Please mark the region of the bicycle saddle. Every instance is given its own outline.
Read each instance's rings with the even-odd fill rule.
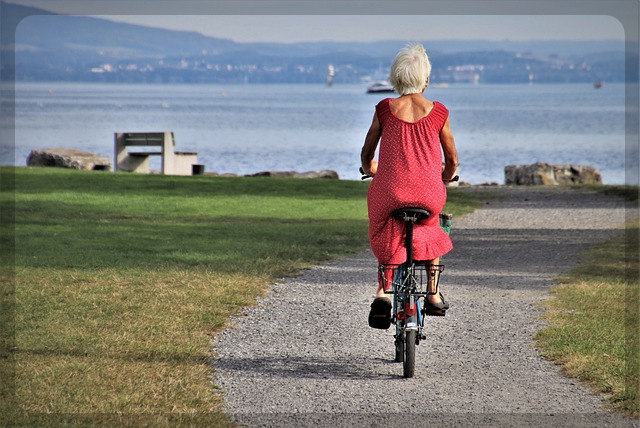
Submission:
[[[397,209],[392,212],[392,216],[397,219],[403,221],[410,221],[416,223],[418,223],[430,217],[430,212],[424,209],[408,207],[404,208]]]

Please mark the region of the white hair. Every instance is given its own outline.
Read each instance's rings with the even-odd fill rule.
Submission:
[[[399,51],[393,62],[390,72],[389,81],[397,92],[401,95],[405,95],[415,93],[421,93],[424,89],[431,72],[431,65],[427,54],[424,48],[421,44],[415,43],[407,46]]]

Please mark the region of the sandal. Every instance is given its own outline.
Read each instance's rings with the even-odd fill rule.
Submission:
[[[391,312],[392,304],[390,299],[386,297],[379,297],[375,299],[371,305],[371,308],[368,319],[369,326],[372,328],[381,329],[389,329],[391,322]]]
[[[446,312],[449,308],[449,304],[446,301],[441,293],[438,293],[442,301],[438,303],[431,302],[425,297],[425,306],[423,311],[425,315],[430,316],[445,316]]]

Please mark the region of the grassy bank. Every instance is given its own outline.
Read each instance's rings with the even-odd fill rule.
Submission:
[[[53,413],[82,419],[78,424],[93,425],[86,420],[104,418],[110,426],[117,415],[146,413],[152,420],[148,424],[177,426],[198,419],[202,423],[219,426],[227,422],[220,410],[220,399],[211,382],[211,338],[231,316],[263,294],[271,281],[318,263],[367,248],[366,183],[352,181],[257,178],[172,177],[46,169],[15,169],[15,334],[16,408],[31,415]],[[463,195],[451,191],[448,211],[458,214],[472,210],[475,204]],[[3,204],[13,196],[4,193]]]
[[[545,302],[547,327],[538,334],[537,341],[544,355],[562,365],[566,373],[587,383],[596,391],[607,395],[611,406],[636,417],[640,415],[639,401],[640,369],[638,330],[640,324],[639,309],[640,293],[638,249],[639,224],[637,220],[626,226],[624,236],[596,247],[585,252],[579,266],[560,278],[561,284],[552,290],[554,297]],[[607,193],[622,195],[637,203],[638,188],[608,188]]]

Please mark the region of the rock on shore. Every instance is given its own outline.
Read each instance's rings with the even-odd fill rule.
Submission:
[[[310,171],[301,173],[294,171],[264,171],[253,174],[249,174],[245,176],[252,177],[276,177],[280,176],[283,177],[306,178],[320,178],[339,179],[339,176],[337,172],[332,170],[322,170],[318,171]]]
[[[53,148],[51,149],[36,149],[31,151],[27,159],[27,166],[44,167],[57,167],[84,170],[98,170],[109,171],[113,168],[108,156],[100,156],[89,152],[73,149]]]
[[[589,166],[569,165],[554,165],[540,162],[529,165],[509,165],[505,167],[505,185],[551,185],[574,184],[602,184],[602,178],[599,170],[594,167]]]

